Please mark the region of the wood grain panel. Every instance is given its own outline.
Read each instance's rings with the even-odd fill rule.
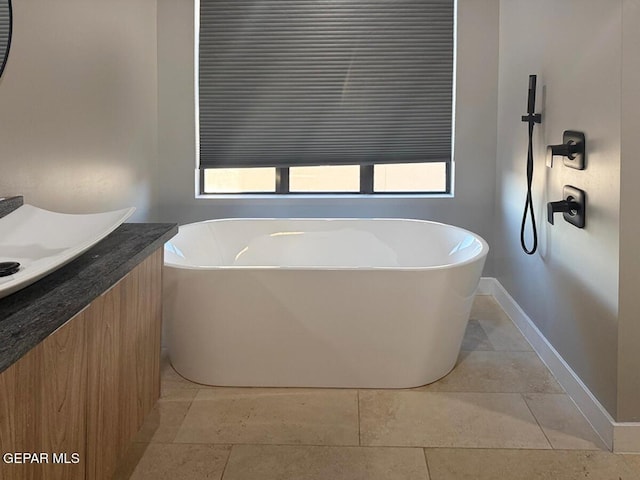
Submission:
[[[89,370],[87,443],[88,447],[87,478],[95,479],[110,478],[119,460],[159,397],[159,370],[161,315],[161,274],[163,254],[161,248],[149,257],[95,302],[95,310],[88,320]]]
[[[117,458],[119,446],[115,440],[119,437],[117,418],[117,411],[113,410],[113,402],[98,401],[116,395],[119,389],[119,377],[113,366],[118,364],[120,357],[120,331],[119,312],[121,301],[121,289],[118,283],[106,293],[94,301],[91,306],[91,313],[87,317],[87,344],[89,348],[88,369],[89,374],[87,393],[87,401],[90,406],[87,410],[87,478],[101,478],[95,474],[113,468],[109,463],[105,464],[105,459]]]
[[[86,406],[87,370],[84,313],[79,313],[73,322],[69,322],[55,332],[42,343],[44,362],[40,371],[41,376],[38,388],[42,393],[42,401],[36,421],[43,427],[41,440],[44,452],[65,453],[70,456],[74,453],[79,454],[80,464],[69,463],[52,465],[41,465],[42,479],[80,479],[85,477],[86,451]],[[66,462],[73,462],[72,458],[66,458]]]
[[[41,463],[11,464],[0,463],[0,479],[14,479],[71,480],[85,478],[86,362],[85,334],[83,316],[81,312],[38,345],[19,361],[0,375],[3,398],[0,402],[0,431],[2,435],[2,452],[27,452],[47,454],[46,462]],[[71,453],[79,454],[80,463],[54,463],[53,455],[66,454],[66,461],[72,462]]]
[[[154,406],[159,397],[160,389],[160,345],[162,302],[161,296],[162,286],[161,281],[162,277],[163,251],[158,249],[150,260],[141,266],[140,275],[147,280],[140,283],[139,296],[140,308],[136,323],[136,336],[141,342],[136,350],[137,361],[138,397],[137,425],[135,431],[137,432],[142,425],[144,418]]]
[[[0,454],[14,451],[16,444],[16,408],[15,404],[16,396],[16,377],[17,367],[15,364],[0,374]],[[10,478],[8,467],[0,460],[0,478]]]

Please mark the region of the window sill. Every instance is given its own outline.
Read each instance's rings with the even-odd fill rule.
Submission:
[[[334,193],[321,194],[311,193],[309,194],[196,194],[195,199],[200,200],[268,200],[272,201],[279,200],[291,201],[296,200],[333,201],[359,199],[357,200],[370,199],[374,199],[378,200],[385,199],[427,199],[454,198],[454,194],[450,193],[409,193],[403,194],[399,193],[381,194],[364,194]]]

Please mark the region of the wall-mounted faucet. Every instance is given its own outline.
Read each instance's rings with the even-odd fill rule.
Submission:
[[[554,225],[554,213],[562,212],[564,220],[574,225],[579,228],[584,228],[585,224],[585,192],[572,186],[566,185],[563,189],[563,200],[547,203],[548,222]]]
[[[548,145],[547,150],[546,164],[550,169],[553,165],[553,156],[564,156],[563,162],[565,166],[576,169],[581,170],[585,169],[585,155],[586,143],[584,133],[573,131],[564,131],[563,136],[563,144],[555,145]]]
[[[576,215],[580,207],[580,206],[577,202],[569,200],[560,200],[562,201],[550,202],[547,203],[548,211],[548,222],[553,225],[554,223],[554,219],[553,215],[560,212],[565,213],[569,213],[573,215]]]

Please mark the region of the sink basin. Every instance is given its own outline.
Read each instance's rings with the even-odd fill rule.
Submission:
[[[74,259],[104,238],[132,215],[136,208],[131,208],[95,214],[65,214],[48,211],[29,205],[24,205],[0,219],[0,263],[9,262],[18,262],[20,266],[17,272],[10,275],[0,277],[0,299],[31,284]]]

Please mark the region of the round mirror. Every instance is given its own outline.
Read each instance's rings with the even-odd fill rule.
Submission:
[[[9,52],[11,42],[12,24],[12,11],[11,0],[0,0],[0,77],[4,69]]]

